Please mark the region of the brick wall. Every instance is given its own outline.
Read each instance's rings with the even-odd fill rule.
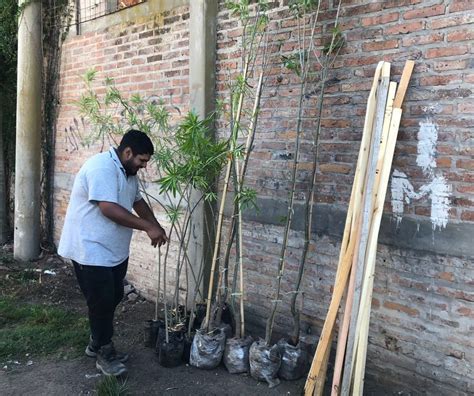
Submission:
[[[75,173],[89,156],[103,150],[107,150],[112,142],[97,143],[91,147],[84,147],[80,145],[81,138],[87,134],[87,125],[83,125],[74,102],[79,99],[85,88],[82,78],[88,69],[95,68],[98,72],[95,87],[103,94],[102,82],[107,77],[113,78],[117,87],[125,96],[138,93],[145,98],[161,98],[169,106],[172,117],[178,117],[177,107],[184,114],[188,111],[189,95],[188,79],[189,73],[189,11],[187,5],[160,12],[138,17],[134,15],[118,23],[109,25],[103,22],[112,20],[117,14],[104,17],[83,27],[84,32],[80,35],[70,34],[63,45],[60,90],[60,109],[58,121],[58,134],[56,142],[55,185],[55,205],[56,239],[58,239],[64,218]],[[157,250],[152,248],[148,242],[146,235],[135,233],[132,242],[133,262],[130,267],[128,277],[131,282],[136,283],[144,294],[151,297],[157,292]],[[154,208],[160,221],[166,228],[167,220],[161,209],[156,204]],[[170,285],[175,283],[175,272],[173,266],[169,266],[167,273]],[[157,179],[151,163],[147,170],[147,180]],[[176,246],[171,246],[170,261],[175,260]],[[158,192],[150,186],[152,195],[158,196]],[[146,7],[147,3],[134,8]]]
[[[472,341],[474,311],[473,256],[474,206],[472,140],[474,121],[473,4],[469,1],[434,1],[406,0],[374,1],[350,0],[343,2],[341,23],[346,43],[332,73],[326,96],[323,116],[316,198],[315,244],[311,247],[303,285],[305,293],[303,314],[304,328],[319,333],[329,304],[339,252],[340,234],[348,202],[364,119],[365,107],[375,67],[380,60],[391,61],[393,78],[398,81],[405,59],[416,59],[416,65],[405,102],[393,168],[406,176],[413,193],[403,190],[402,202],[396,201],[396,179],[389,187],[378,253],[367,362],[367,378],[373,383],[390,382],[391,389],[432,394],[472,394],[474,345]],[[61,110],[58,129],[56,173],[56,218],[58,236],[67,203],[72,176],[92,150],[72,151],[65,132],[78,112],[69,103],[80,95],[80,76],[92,64],[115,78],[121,89],[165,97],[185,112],[188,105],[188,8],[184,5],[164,14],[146,17],[68,38],[64,45],[61,81]],[[277,216],[285,211],[296,124],[298,81],[280,65],[280,55],[288,55],[295,47],[295,23],[288,13],[285,0],[271,2],[269,33],[270,60],[248,181],[258,192],[261,213],[248,213],[244,229],[244,241],[247,293],[247,316],[250,330],[261,335],[270,303],[283,230]],[[310,97],[304,125],[302,165],[299,175],[295,228],[291,233],[286,274],[283,284],[284,297],[276,321],[276,331],[283,334],[290,326],[288,303],[302,244],[300,209],[309,176],[311,149],[309,142],[314,122],[316,99]],[[226,79],[241,65],[238,42],[242,30],[220,1],[217,31],[216,87],[218,98],[227,98]],[[145,295],[153,298],[156,288],[156,251],[149,248],[145,235],[134,236],[130,278]],[[324,0],[322,4],[321,31],[327,32],[335,1]],[[434,202],[440,184],[446,188],[445,201]],[[222,137],[228,133],[221,121],[217,131]],[[442,211],[447,211],[447,223],[443,222]]]
[[[425,195],[414,198],[392,217],[392,185],[388,190],[383,233],[392,234],[383,238],[385,245],[379,245],[368,353],[368,378],[377,384],[391,379],[393,389],[432,394],[463,394],[472,391],[473,374],[470,369],[474,352],[471,336],[473,319],[472,251],[461,248],[461,237],[450,230],[463,226],[468,232],[474,230],[471,214],[473,209],[472,170],[473,84],[472,41],[473,7],[469,2],[415,1],[344,1],[341,22],[346,43],[331,75],[323,114],[316,198],[318,203],[316,221],[328,215],[327,226],[314,225],[320,234],[308,258],[303,287],[305,293],[303,315],[305,323],[315,334],[320,331],[330,300],[339,253],[340,231],[331,233],[332,214],[347,207],[363,126],[366,102],[376,65],[382,60],[391,62],[393,79],[398,81],[406,59],[416,59],[416,66],[406,98],[393,169],[405,174],[417,194],[436,177],[443,177],[450,191],[447,226],[443,228],[437,221],[433,196]],[[248,183],[257,190],[262,214],[249,214],[245,229],[245,259],[249,325],[254,333],[262,335],[274,290],[274,284],[283,231],[274,212],[285,216],[296,127],[298,80],[281,66],[280,55],[290,55],[296,46],[296,23],[281,2],[275,1],[270,12],[269,38],[270,56],[254,150],[249,167]],[[238,45],[241,28],[223,6],[218,17],[217,87],[220,98],[226,99],[229,70],[240,68]],[[296,224],[291,236],[283,288],[283,299],[276,322],[276,330],[284,334],[292,324],[288,304],[294,286],[297,265],[303,243],[301,227]],[[297,207],[303,202],[311,164],[311,134],[315,124],[316,98],[310,97],[305,115],[300,173],[297,194]],[[424,150],[426,125],[437,131],[437,140],[432,139],[432,151],[428,156]],[[323,1],[322,21],[335,15],[334,1]],[[435,250],[442,240],[459,247],[457,253]],[[424,247],[416,238],[424,233],[430,241]],[[404,228],[411,220],[415,226],[413,232],[405,233]],[[295,223],[304,223],[303,213],[296,213]],[[219,134],[229,134],[222,121]],[[323,23],[322,32],[327,32],[331,24]]]

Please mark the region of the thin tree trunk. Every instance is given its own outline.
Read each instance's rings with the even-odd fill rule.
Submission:
[[[5,165],[5,156],[3,144],[3,137],[4,135],[2,127],[3,117],[3,105],[4,104],[0,103],[0,244],[5,243],[7,239],[8,229],[7,223],[6,188]]]

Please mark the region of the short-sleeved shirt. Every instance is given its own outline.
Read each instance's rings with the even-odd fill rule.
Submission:
[[[103,215],[97,202],[102,201],[116,203],[131,212],[134,203],[142,199],[138,187],[138,181],[136,176],[127,176],[115,150],[111,148],[108,152],[97,154],[86,161],[76,176],[73,186],[58,250],[59,255],[85,265],[112,267],[122,263],[129,255],[130,243],[133,230],[118,224]]]

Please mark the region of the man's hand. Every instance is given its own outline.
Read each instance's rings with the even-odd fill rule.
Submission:
[[[169,241],[164,229],[158,224],[153,222],[152,224],[150,221],[150,227],[146,229],[147,234],[151,240],[151,244],[154,248],[158,245],[160,247]]]

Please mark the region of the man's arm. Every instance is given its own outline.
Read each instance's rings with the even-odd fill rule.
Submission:
[[[102,201],[98,201],[99,207],[103,215],[118,224],[126,227],[146,231],[154,246],[158,245],[160,246],[164,244],[167,240],[165,232],[155,219],[155,221],[151,221],[145,218],[139,217],[134,215],[118,204],[112,202]]]
[[[143,198],[133,203],[133,208],[140,218],[159,225],[159,224],[151,209],[144,199]]]

